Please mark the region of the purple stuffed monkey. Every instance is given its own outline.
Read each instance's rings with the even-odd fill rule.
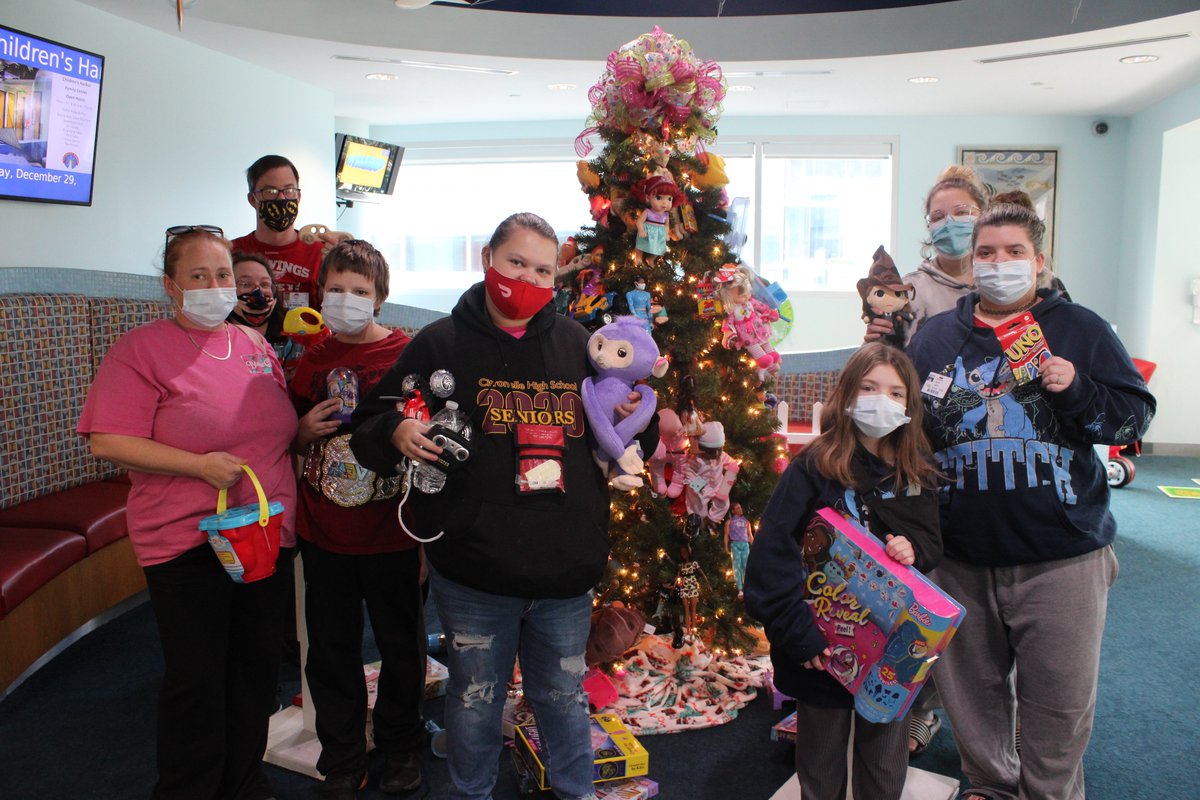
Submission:
[[[588,356],[598,375],[584,379],[582,387],[584,408],[596,445],[593,456],[616,488],[626,491],[642,486],[643,459],[634,437],[648,425],[656,410],[656,397],[650,386],[634,384],[651,376],[662,377],[668,368],[667,359],[660,356],[656,343],[639,318],[632,316],[623,316],[593,333],[588,341]],[[634,413],[624,419],[618,420],[615,408],[626,402],[632,390],[643,396]]]

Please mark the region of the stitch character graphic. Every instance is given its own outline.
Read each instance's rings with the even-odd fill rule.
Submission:
[[[1037,439],[1038,434],[1021,403],[1012,395],[1016,385],[1007,360],[1001,357],[995,357],[984,360],[980,365],[968,372],[963,365],[961,355],[955,359],[955,385],[980,397],[983,402],[963,414],[959,428],[963,432],[985,433],[989,438]],[[985,430],[980,430],[981,425],[986,425]]]

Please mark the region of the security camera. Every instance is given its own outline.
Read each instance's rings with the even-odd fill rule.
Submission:
[[[1092,131],[1095,136],[1103,136],[1107,134],[1109,130],[1109,124],[1104,121],[1095,121],[1092,126]]]

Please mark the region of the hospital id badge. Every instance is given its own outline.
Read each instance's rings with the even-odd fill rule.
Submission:
[[[947,375],[939,373],[930,372],[926,380],[921,388],[921,393],[935,399],[943,399],[946,395],[952,383],[952,379]]]

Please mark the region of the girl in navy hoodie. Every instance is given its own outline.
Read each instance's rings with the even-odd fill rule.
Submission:
[[[928,320],[907,349],[922,379],[927,429],[937,460],[950,481],[941,507],[945,556],[932,578],[967,608],[966,620],[940,662],[937,680],[971,788],[961,796],[970,800],[1083,800],[1082,758],[1091,732],[1108,589],[1118,573],[1105,467],[1092,450],[1096,444],[1129,444],[1141,438],[1154,414],[1155,401],[1111,327],[1087,308],[1063,300],[1057,290],[1035,288],[1045,261],[1042,247],[1045,227],[1033,211],[1016,205],[997,204],[977,220],[972,238],[974,292],[960,299],[956,308]],[[1035,379],[1018,384],[993,329],[1028,312],[1037,321],[1051,354]],[[1018,756],[1014,744],[1014,724],[1018,704],[1024,745]]]
[[[819,509],[829,507],[857,520],[886,542],[886,552],[899,563],[927,570],[941,557],[936,494],[936,472],[921,425],[922,409],[916,373],[904,352],[879,342],[866,344],[848,360],[822,413],[822,433],[786,469],[765,510],[747,564],[744,587],[747,610],[765,626],[778,688],[797,699],[796,770],[805,800],[843,800],[848,782],[846,753],[854,715],[852,695],[824,670],[832,654],[805,599],[807,574],[801,540],[808,523]],[[907,769],[907,725],[904,719],[885,724],[854,720],[854,797],[895,800],[901,796]]]

